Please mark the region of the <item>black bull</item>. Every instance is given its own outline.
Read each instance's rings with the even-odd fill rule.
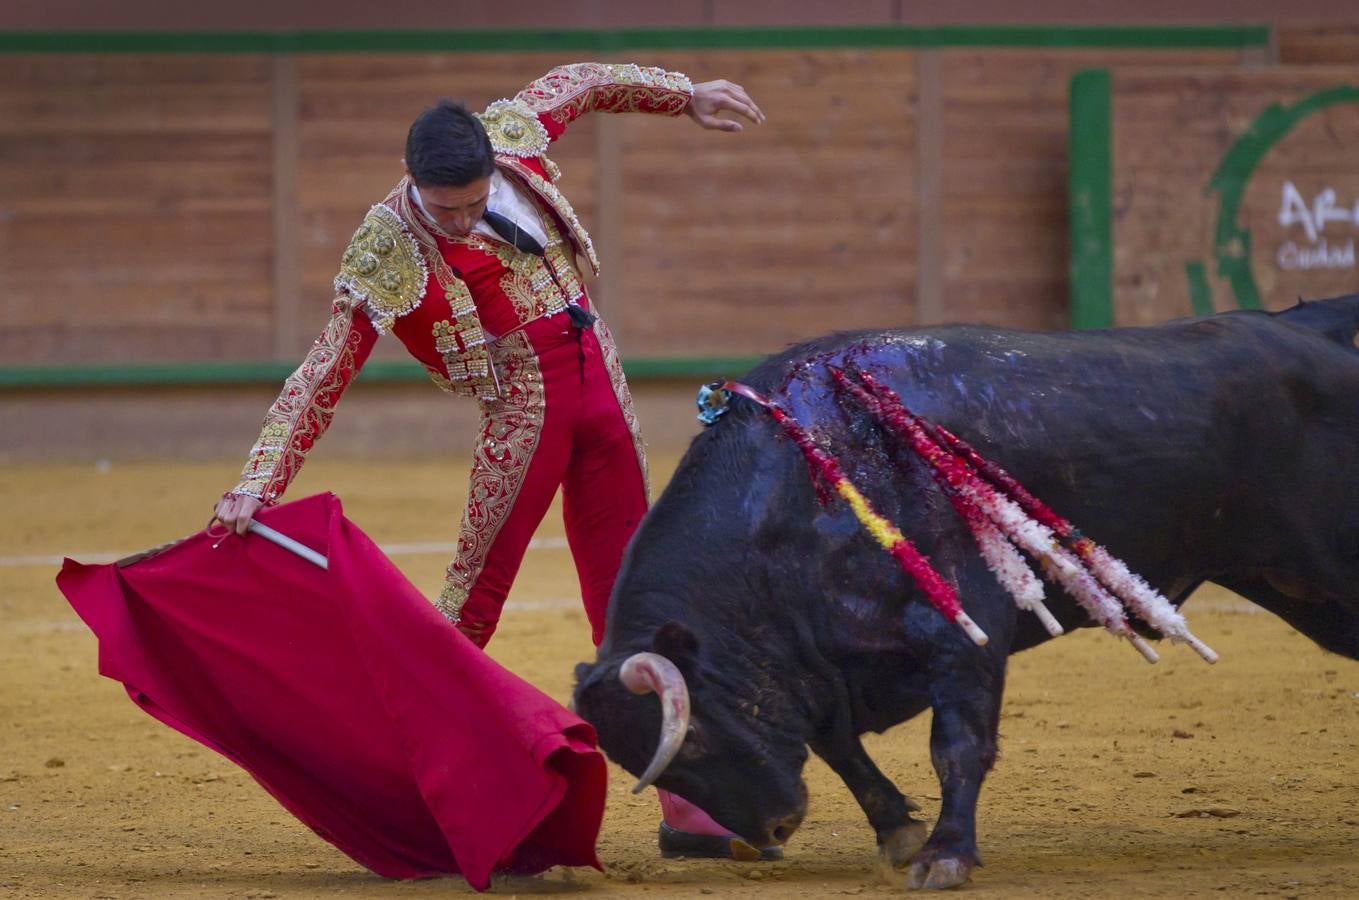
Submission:
[[[1281,313],[1235,312],[1149,327],[1066,333],[1027,333],[974,327],[840,334],[803,344],[760,364],[745,381],[779,402],[839,455],[846,473],[958,589],[966,610],[991,639],[980,648],[935,611],[838,499],[822,504],[801,454],[764,410],[744,398],[695,439],[629,547],[611,601],[606,635],[594,664],[577,667],[576,709],[597,728],[602,746],[625,769],[678,793],[757,846],[783,841],[798,827],[807,802],[800,774],[810,746],[845,781],[876,830],[882,858],[918,886],[948,886],[964,882],[978,860],[974,816],[981,782],[994,761],[1007,656],[1048,639],[1034,617],[1019,610],[982,563],[968,529],[936,487],[926,465],[830,379],[826,364],[870,373],[897,391],[913,411],[954,431],[1178,604],[1204,580],[1223,585],[1278,615],[1328,650],[1359,660],[1359,352],[1352,343],[1359,320],[1359,295],[1300,305]],[[942,788],[940,817],[927,838],[908,801],[868,758],[858,735],[884,729],[932,707],[931,755]],[[674,739],[658,750],[663,704],[636,691],[688,692],[690,718],[667,723]],[[1092,623],[1070,596],[1049,586],[1048,606],[1067,629]]]

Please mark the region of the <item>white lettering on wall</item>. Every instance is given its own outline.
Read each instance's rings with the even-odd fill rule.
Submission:
[[[1355,266],[1355,240],[1351,239],[1342,245],[1332,245],[1324,238],[1310,246],[1300,247],[1292,241],[1285,242],[1278,250],[1277,261],[1279,268],[1287,270],[1325,268],[1351,268]]]
[[[1330,243],[1322,234],[1330,223],[1343,223],[1354,228],[1359,227],[1359,198],[1349,207],[1338,206],[1336,191],[1329,186],[1318,192],[1309,206],[1292,181],[1284,181],[1282,188],[1282,195],[1278,218],[1279,224],[1286,228],[1300,224],[1306,236],[1306,245],[1290,240],[1279,247],[1276,256],[1277,265],[1284,270],[1327,268],[1351,268],[1355,266],[1355,243],[1353,237],[1344,243]]]

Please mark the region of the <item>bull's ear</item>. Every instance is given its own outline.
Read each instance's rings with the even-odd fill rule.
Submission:
[[[667,622],[658,629],[653,639],[652,647],[653,651],[669,659],[683,670],[695,659],[699,646],[697,637],[684,625],[677,621],[672,620]]]

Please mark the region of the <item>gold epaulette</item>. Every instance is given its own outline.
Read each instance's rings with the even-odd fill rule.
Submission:
[[[364,304],[374,327],[380,332],[388,332],[395,320],[417,308],[424,294],[428,275],[423,255],[416,240],[406,229],[399,215],[387,206],[377,204],[369,212],[351,239],[342,257],[340,271],[334,282],[336,290],[347,293]]]
[[[546,128],[526,102],[516,99],[502,99],[492,103],[478,116],[486,129],[495,153],[526,157],[542,156],[549,146],[549,136]]]

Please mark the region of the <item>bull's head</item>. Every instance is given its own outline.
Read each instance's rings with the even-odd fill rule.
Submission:
[[[698,640],[685,626],[670,621],[657,631],[650,650],[609,656],[577,668],[576,711],[597,729],[601,746],[615,762],[640,779],[633,792],[652,784],[681,795],[756,847],[786,842],[801,821],[808,797],[800,775],[808,754],[797,723],[777,721],[785,706],[753,680],[704,666]]]

